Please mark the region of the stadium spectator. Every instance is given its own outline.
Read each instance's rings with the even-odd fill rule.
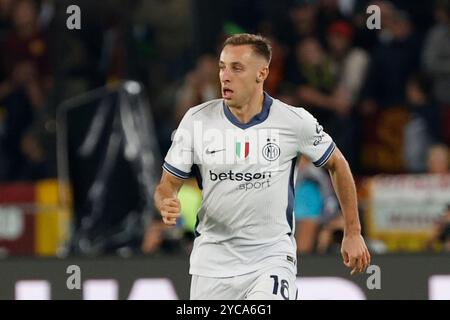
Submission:
[[[369,56],[364,50],[352,46],[353,33],[354,31],[350,23],[343,20],[339,20],[331,24],[328,29],[327,36],[327,43],[329,48],[331,59],[336,69],[337,77],[337,86],[333,98],[336,105],[336,110],[340,115],[345,116],[349,114],[350,110],[354,105],[359,97],[361,88],[366,76],[367,69],[369,61]]]
[[[7,76],[0,84],[0,111],[3,130],[0,134],[0,161],[3,167],[0,171],[0,180],[14,180],[18,178],[20,169],[25,160],[20,151],[22,136],[35,119],[35,114],[43,111],[43,106],[47,91],[52,84],[49,76],[48,53],[48,46],[45,38],[38,28],[37,21],[37,8],[34,1],[26,0],[21,0],[14,3],[12,10],[12,20],[14,29],[7,34],[1,50],[9,53],[3,56],[3,71]]]
[[[366,76],[369,62],[369,57],[365,50],[353,46],[354,27],[351,24],[343,20],[339,20],[332,23],[327,30],[327,42],[332,62],[336,71],[336,86],[332,93],[330,103],[334,104],[336,117],[335,115],[334,119],[338,128],[335,138],[337,144],[345,154],[350,164],[355,171],[358,168],[359,146],[361,142],[358,132],[358,126],[359,122],[356,116],[355,107],[360,97],[360,92]]]
[[[33,77],[38,81],[40,85],[48,85],[50,69],[49,64],[49,48],[46,37],[39,28],[37,20],[38,18],[38,9],[35,1],[27,0],[19,0],[14,3],[12,14],[12,21],[14,29],[6,35],[5,43],[3,49],[9,54],[4,56],[6,68],[10,68],[9,73],[19,72],[21,77]],[[38,94],[30,92],[30,97],[38,106],[41,101],[34,101],[33,97]],[[20,68],[20,71],[14,71],[14,68]]]
[[[360,158],[362,171],[369,174],[384,173],[401,173],[406,171],[403,150],[404,128],[409,118],[409,112],[405,104],[406,85],[410,77],[417,72],[419,65],[419,59],[420,41],[413,27],[412,22],[408,14],[390,6],[384,6],[381,10],[382,29],[380,30],[378,43],[371,53],[371,60],[367,77],[361,96],[361,102],[358,110],[361,117],[360,121],[362,133],[361,154]]]
[[[168,83],[175,81],[186,72],[191,64],[193,55],[195,57],[204,52],[198,52],[196,46],[192,46],[192,41],[194,28],[193,17],[193,11],[189,0],[173,0],[169,1],[135,1],[136,8],[133,12],[133,20],[135,23],[134,33],[138,34],[147,29],[148,39],[140,45],[139,50],[145,50],[145,53],[139,66],[147,72],[147,81],[149,84],[151,92],[155,94],[162,91]],[[121,7],[122,1],[117,1],[117,7]],[[131,2],[127,2],[126,6],[129,6]]]
[[[438,111],[430,96],[430,85],[426,78],[422,75],[416,74],[409,79],[406,89],[406,95],[407,103],[410,113],[410,118],[405,126],[404,139],[404,156],[406,169],[412,173],[422,173],[426,171],[426,155],[427,151],[431,146],[440,140],[441,136],[439,121]]]
[[[424,46],[423,51],[422,61],[425,71],[431,79],[433,96],[440,108],[441,126],[443,130],[443,135],[447,144],[450,145],[450,115],[450,1],[446,0],[437,1],[436,14],[437,23],[428,33]]]
[[[50,178],[55,176],[48,159],[48,156],[43,143],[44,136],[33,130],[30,130],[26,132],[21,140],[21,153],[23,154],[24,160],[19,172],[18,180],[27,181],[35,181]]]
[[[290,26],[280,37],[288,37],[282,40],[287,43],[294,50],[295,46],[304,39],[309,37],[313,37],[317,35],[317,8],[316,4],[314,0],[296,0],[292,5],[289,11],[289,20]]]
[[[217,75],[218,69],[218,63],[216,58],[210,55],[204,55],[198,58],[195,68],[186,75],[184,83],[177,94],[176,109],[175,117],[178,124],[179,122],[189,107],[213,99],[220,97],[220,86]]]
[[[419,57],[420,43],[413,29],[413,25],[409,16],[406,12],[395,10],[394,12],[386,11],[386,20],[382,12],[381,19],[386,26],[381,31],[378,44],[371,53],[371,61],[367,78],[364,88],[362,110],[364,114],[373,114],[377,109],[395,106],[402,105],[405,100],[405,89],[407,81],[412,74],[419,68]]]
[[[336,73],[329,57],[317,39],[311,37],[305,39],[298,43],[295,53],[296,55],[296,64],[292,66],[291,72],[287,75],[290,82],[297,86],[296,93],[297,93],[298,105],[303,105],[308,107],[309,111],[313,112],[320,122],[326,126],[332,134],[336,132],[335,128],[332,124],[335,117],[335,107],[331,95],[335,88],[336,84]]]
[[[319,38],[322,42],[325,42],[329,27],[337,21],[340,21],[344,19],[344,15],[341,11],[341,7],[338,0],[318,0],[317,3],[317,14],[316,18],[318,30],[317,29],[317,34]]]

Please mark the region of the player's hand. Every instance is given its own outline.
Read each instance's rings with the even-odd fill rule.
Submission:
[[[366,245],[362,236],[358,233],[359,234],[352,234],[344,235],[341,248],[341,252],[343,259],[344,265],[351,269],[351,274],[360,273],[364,272],[369,265],[370,265],[371,257]]]
[[[178,198],[174,197],[175,198],[167,198],[163,200],[161,205],[160,208],[160,214],[161,212],[163,222],[167,225],[172,226],[176,225],[176,219],[180,217],[180,208],[181,210],[180,202]]]

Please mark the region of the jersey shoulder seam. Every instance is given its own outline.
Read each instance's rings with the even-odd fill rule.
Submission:
[[[196,115],[198,113],[208,107],[221,100],[222,99],[216,99],[206,102],[203,104],[193,107],[192,108],[192,116]],[[197,109],[198,110],[193,110],[193,109]]]
[[[299,114],[295,111],[292,109],[304,109],[300,107],[297,107],[291,106],[283,102],[279,101],[280,102],[279,104],[283,107],[288,110],[292,113],[296,115],[298,117],[303,120],[304,118]]]

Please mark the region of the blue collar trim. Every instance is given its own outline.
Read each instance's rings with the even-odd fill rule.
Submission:
[[[241,123],[233,114],[229,109],[224,100],[223,103],[223,107],[224,113],[228,120],[233,124],[238,127],[242,129],[246,129],[253,126],[261,123],[265,121],[269,114],[271,106],[273,102],[273,98],[269,96],[265,91],[264,94],[264,99],[263,104],[262,111],[254,116],[248,123]]]

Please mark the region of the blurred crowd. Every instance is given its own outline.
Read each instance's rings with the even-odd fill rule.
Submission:
[[[23,1],[1,0],[0,5],[0,45],[1,49],[0,74],[0,181],[33,180],[54,176],[50,163],[47,159],[47,155],[43,140],[43,133],[38,123],[44,110],[44,103],[52,87],[52,81],[49,57],[49,45],[45,34],[38,26],[38,9],[35,3],[31,1]]]
[[[106,0],[99,2],[85,0],[75,1],[82,7],[82,30],[72,31],[65,29],[66,8],[72,2],[63,0],[0,0],[0,182],[33,181],[56,176],[55,117],[59,103],[68,98],[95,88],[125,79],[134,79],[144,83],[148,94],[162,156],[169,149],[171,133],[189,107],[220,96],[217,58],[221,43],[228,36],[237,32],[261,33],[272,40],[273,58],[265,90],[273,96],[295,106],[302,106],[312,113],[332,136],[349,161],[355,175],[370,175],[380,173],[422,173],[449,174],[450,120],[450,0],[416,1],[297,0],[271,1],[230,1],[228,10],[207,11],[214,5],[202,0],[130,1]],[[338,207],[325,173],[314,167],[306,159],[300,162],[296,194],[305,201],[295,205],[299,234],[299,250],[306,253],[331,251],[343,229]],[[166,239],[171,249],[174,245],[170,240],[180,237],[156,222],[144,242],[145,251],[152,252]],[[372,4],[379,6],[381,29],[368,30],[366,8]],[[188,184],[186,190],[190,213],[195,211],[199,193]],[[187,214],[187,235],[194,225]],[[373,247],[383,250],[381,245],[373,242]],[[210,19],[202,15],[209,11]]]

